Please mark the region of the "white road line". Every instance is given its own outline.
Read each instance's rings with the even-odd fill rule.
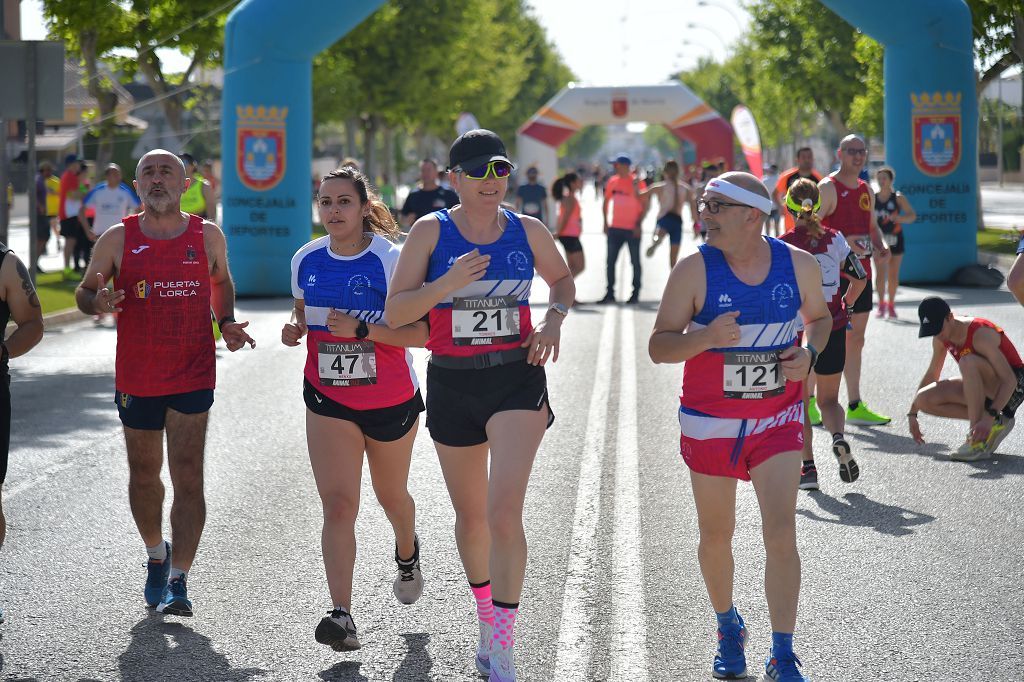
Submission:
[[[633,310],[625,309],[622,314],[620,329],[620,361],[614,508],[612,612],[613,622],[610,651],[610,680],[627,680],[631,682],[648,682],[646,646],[647,632],[643,583],[644,574],[641,540],[639,473],[636,350]]]
[[[602,327],[594,371],[594,381],[588,412],[583,453],[581,461],[562,608],[554,676],[555,682],[576,682],[586,678],[593,639],[593,623],[586,597],[594,586],[594,577],[597,573],[597,556],[595,540],[600,510],[601,470],[606,443],[606,431],[613,362],[615,355],[615,323],[618,316],[616,307],[604,311]]]

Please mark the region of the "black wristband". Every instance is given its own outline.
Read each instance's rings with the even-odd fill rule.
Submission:
[[[990,406],[986,406],[984,411],[994,418],[998,418],[1000,416],[1000,412],[996,410]]]
[[[811,355],[809,367],[808,374],[813,371],[815,367],[816,361],[818,359],[819,353],[811,344],[807,344],[806,348]]]
[[[358,325],[356,329],[355,335],[357,339],[362,340],[367,338],[369,334],[369,328],[365,320],[361,320]]]
[[[218,328],[222,329],[226,324],[235,323],[236,321],[234,317],[230,315],[228,315],[218,320]]]

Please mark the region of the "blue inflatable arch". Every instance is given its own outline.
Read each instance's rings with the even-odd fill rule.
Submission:
[[[311,217],[312,89],[312,58],[350,31],[384,2],[380,0],[349,0],[342,11],[311,0],[244,0],[229,15],[225,35],[222,129],[223,171],[223,226],[228,239],[236,290],[243,295],[290,295],[289,275],[291,255],[310,238]],[[904,280],[920,282],[946,281],[958,267],[976,262],[977,194],[977,119],[970,12],[962,0],[820,0],[826,6],[885,45],[885,121],[887,162],[897,169],[897,186],[909,197],[919,216],[917,224],[906,227],[908,247],[902,270]]]

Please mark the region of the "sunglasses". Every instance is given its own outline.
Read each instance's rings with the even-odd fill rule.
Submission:
[[[513,167],[509,162],[501,160],[495,160],[483,165],[469,169],[460,168],[459,172],[466,176],[467,178],[477,180],[485,180],[491,173],[496,179],[507,178],[511,175]]]
[[[849,148],[844,151],[849,155],[853,156],[866,155],[867,153],[867,148]]]

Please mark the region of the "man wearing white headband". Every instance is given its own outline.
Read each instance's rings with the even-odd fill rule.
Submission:
[[[716,678],[745,678],[747,629],[732,600],[734,564],[732,553],[737,480],[752,480],[760,507],[766,552],[765,583],[773,634],[771,651],[764,667],[768,680],[804,680],[792,647],[800,582],[800,562],[796,543],[795,514],[803,438],[803,382],[831,331],[831,318],[822,293],[820,267],[813,256],[760,233],[773,205],[767,188],[751,174],[731,171],[709,182],[698,204],[700,218],[707,227],[707,243],[675,266],[667,284],[649,345],[650,357],[656,362],[684,363],[680,415],[682,456],[689,468],[700,531],[698,556],[705,583],[718,620],[719,641],[712,672]],[[804,320],[807,347],[795,346],[798,315]]]
[[[846,416],[847,423],[863,425],[884,425],[890,423],[891,418],[871,410],[861,399],[860,382],[865,333],[873,298],[871,258],[873,250],[880,261],[887,261],[891,254],[878,226],[874,207],[875,197],[870,185],[858,177],[867,162],[867,147],[865,141],[857,135],[848,135],[841,142],[837,151],[840,168],[819,183],[822,224],[843,234],[858,257],[868,276],[865,288],[851,309],[851,329],[848,333],[844,374],[849,404]]]

